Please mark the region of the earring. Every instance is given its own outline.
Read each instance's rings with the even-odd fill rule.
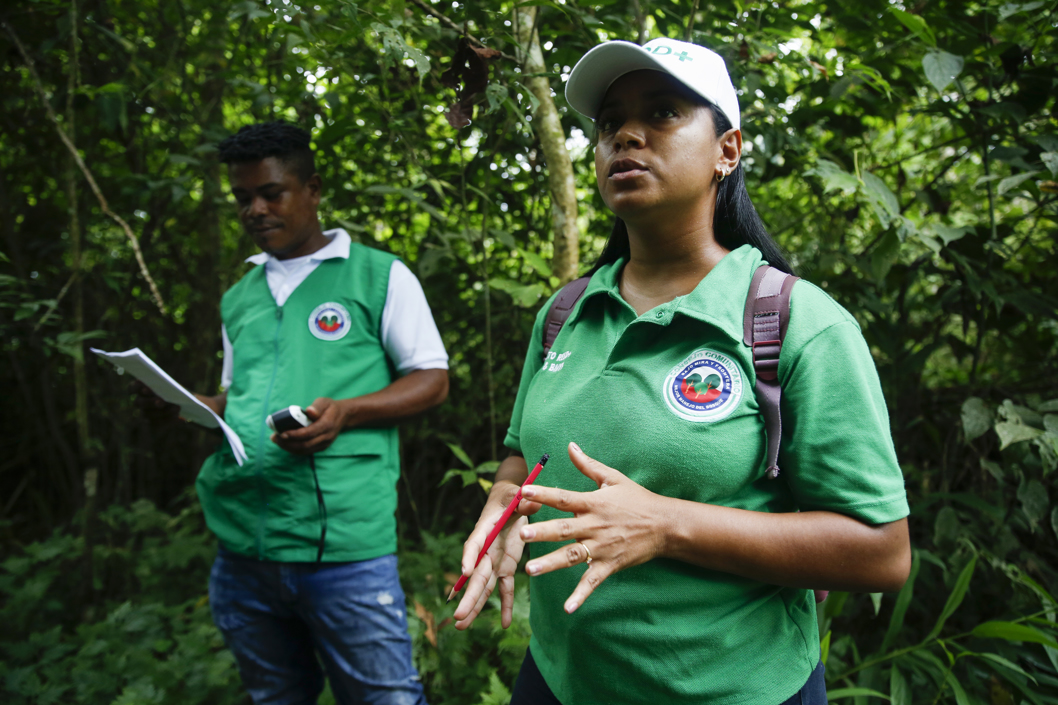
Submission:
[[[717,175],[716,179],[718,183],[722,182],[726,177],[728,175],[726,171],[722,171]]]

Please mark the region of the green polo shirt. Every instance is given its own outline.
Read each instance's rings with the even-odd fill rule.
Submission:
[[[691,293],[639,315],[618,293],[622,260],[599,269],[542,363],[542,330],[550,301],[537,318],[505,444],[531,461],[548,451],[552,458],[536,483],[587,492],[598,488],[572,466],[565,447],[573,440],[590,456],[618,470],[653,492],[682,499],[761,512],[834,511],[874,525],[908,516],[902,473],[895,457],[886,408],[874,364],[856,320],[819,288],[802,280],[793,289],[790,321],[780,360],[783,433],[779,480],[765,478],[765,429],[754,390],[755,379],[749,348],[743,344],[743,311],[750,280],[763,258],[758,250],[745,245],[727,255]],[[547,683],[564,705],[643,702],[778,705],[800,690],[820,658],[815,602],[810,590],[778,587],[668,559],[656,559],[610,576],[572,616],[562,609],[585,569],[583,565],[531,578],[531,651]],[[538,542],[529,548],[535,558],[563,544]],[[541,521],[569,515],[544,507],[532,520]]]

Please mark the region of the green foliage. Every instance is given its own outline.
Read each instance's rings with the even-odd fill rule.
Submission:
[[[20,549],[0,564],[0,621],[6,627],[0,635],[0,700],[11,705],[80,704],[246,703],[233,658],[211,620],[206,589],[216,542],[204,527],[198,501],[188,496],[185,508],[172,516],[141,500],[128,509],[112,506],[102,513],[106,529],[94,549],[96,571],[94,595],[86,595],[81,565],[84,541],[63,530]],[[500,629],[498,600],[493,598],[471,631],[457,633],[450,619],[457,603],[445,604],[445,598],[458,576],[447,572],[460,563],[463,536],[424,534],[418,549],[400,551],[401,580],[406,590],[414,659],[432,702],[460,703],[505,702],[528,645],[528,585],[524,575],[518,578],[513,625],[507,630]]]
[[[511,25],[512,3],[428,3],[448,24],[411,3],[371,0],[304,6],[267,0],[108,3],[80,0],[74,60],[69,3],[26,2],[5,17],[28,49],[51,101],[114,211],[129,220],[172,313],[158,315],[125,237],[99,207],[46,118],[25,64],[5,34],[0,79],[0,332],[4,356],[0,480],[4,696],[17,702],[229,702],[243,697],[201,600],[213,547],[185,490],[216,440],[181,427],[151,429],[128,403],[124,380],[83,355],[86,342],[114,349],[142,346],[181,382],[200,391],[215,390],[219,374],[219,295],[243,274],[253,244],[239,232],[214,144],[243,124],[282,117],[312,127],[325,190],[320,219],[369,245],[397,253],[420,275],[451,358],[452,393],[444,407],[403,429],[399,512],[403,568],[418,663],[434,700],[471,703],[505,701],[527,638],[527,595],[521,586],[514,632],[499,633],[494,605],[468,633],[456,633],[443,600],[461,540],[478,514],[512,405],[536,308],[556,288],[546,167],[531,117],[538,100],[525,86]],[[1058,654],[1054,647],[1058,514],[1053,488],[1058,452],[1058,278],[1053,276],[1058,192],[1056,2],[919,1],[701,3],[691,36],[724,56],[740,95],[748,188],[759,212],[802,276],[824,288],[859,320],[878,366],[909,493],[915,562],[909,584],[896,596],[831,595],[820,615],[832,696],[863,705],[882,694],[898,705],[1056,703]],[[612,221],[594,186],[589,123],[565,104],[562,85],[576,59],[602,38],[684,37],[692,3],[667,0],[538,3],[537,29],[575,170],[583,271],[601,250]],[[486,63],[483,88],[466,99],[472,125],[456,131],[445,118],[458,93],[442,80],[460,44],[456,25],[506,55]],[[90,469],[99,479],[90,502],[84,486]]]
[[[205,530],[197,504],[193,503],[173,517],[160,511],[150,503],[141,500],[128,509],[112,506],[100,516],[106,528],[93,550],[95,575],[86,575],[83,570],[84,540],[62,531],[13,553],[0,566],[0,621],[6,626],[0,639],[0,699],[11,705],[57,703],[236,703],[245,700],[234,663],[210,617],[206,589],[209,566],[215,552],[214,541]]]
[[[961,406],[962,446],[970,451],[967,464],[977,461],[976,471],[964,479],[978,491],[968,492],[969,487],[912,494],[912,522],[933,516],[932,540],[917,542],[909,579],[895,598],[884,597],[880,616],[859,596],[832,594],[820,614],[821,633],[825,633],[827,673],[831,698],[885,696],[895,704],[954,701],[958,704],[1015,702],[1014,697],[1041,704],[1058,701],[1058,606],[1052,587],[1058,583],[1058,526],[1046,527],[1041,520],[1058,505],[1045,483],[1056,467],[1050,458],[1058,436],[1050,410],[1058,405],[1034,398],[1028,407],[1007,400],[994,407],[972,396]],[[1023,426],[1039,432],[1008,442],[1004,441],[1007,425]]]

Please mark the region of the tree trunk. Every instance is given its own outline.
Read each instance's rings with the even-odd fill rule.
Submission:
[[[94,603],[94,531],[98,482],[98,470],[92,461],[87,395],[88,396],[83,342],[78,341],[79,354],[74,357],[75,415],[78,438],[78,456],[83,472],[84,510],[83,516],[84,560],[82,585],[84,603],[89,611]],[[79,341],[84,339],[84,298],[82,268],[82,234],[78,211],[78,167],[72,154],[67,159],[66,179],[69,210],[69,230],[71,246],[71,268],[73,272],[72,292],[74,308],[74,328]],[[71,30],[65,128],[72,143],[76,145],[74,98],[79,82],[78,0],[71,0],[70,9]]]
[[[646,43],[648,34],[646,19],[640,0],[632,0],[632,4],[634,12],[637,31],[637,42],[640,46]]]
[[[529,7],[514,12],[515,26],[521,47],[520,57],[524,72],[530,75],[523,81],[539,102],[534,114],[532,124],[541,145],[547,167],[551,197],[551,211],[554,232],[552,270],[563,285],[577,277],[579,264],[579,233],[577,221],[578,208],[572,162],[565,142],[566,138],[552,94],[551,86],[547,77],[533,75],[547,72],[543,57],[535,22],[539,8]]]

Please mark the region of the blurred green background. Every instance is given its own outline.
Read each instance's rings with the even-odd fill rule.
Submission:
[[[895,704],[1012,705],[1058,703],[1058,491],[1058,284],[1055,234],[1058,214],[1057,2],[882,1],[724,2],[653,0],[491,2],[222,0],[19,0],[0,9],[0,232],[0,389],[0,700],[6,703],[248,703],[209,615],[205,584],[215,548],[190,485],[217,438],[179,424],[155,429],[134,413],[123,379],[85,353],[89,344],[114,351],[139,346],[187,387],[215,391],[220,377],[219,296],[246,271],[253,246],[239,228],[214,143],[246,123],[283,118],[312,129],[325,188],[321,219],[368,245],[397,253],[420,275],[451,358],[452,392],[444,406],[403,428],[399,518],[401,563],[418,666],[434,703],[506,703],[528,639],[528,595],[521,585],[514,628],[503,633],[492,605],[469,633],[455,632],[443,596],[496,466],[535,312],[555,287],[591,266],[609,232],[611,218],[595,192],[590,124],[565,104],[562,84],[582,52],[604,39],[691,38],[723,54],[740,95],[748,186],[761,215],[802,276],[822,286],[859,319],[878,365],[910,499],[915,568],[900,595],[831,595],[819,616],[831,699]],[[550,179],[568,158],[574,179]],[[77,149],[85,169],[73,159],[59,132]]]

